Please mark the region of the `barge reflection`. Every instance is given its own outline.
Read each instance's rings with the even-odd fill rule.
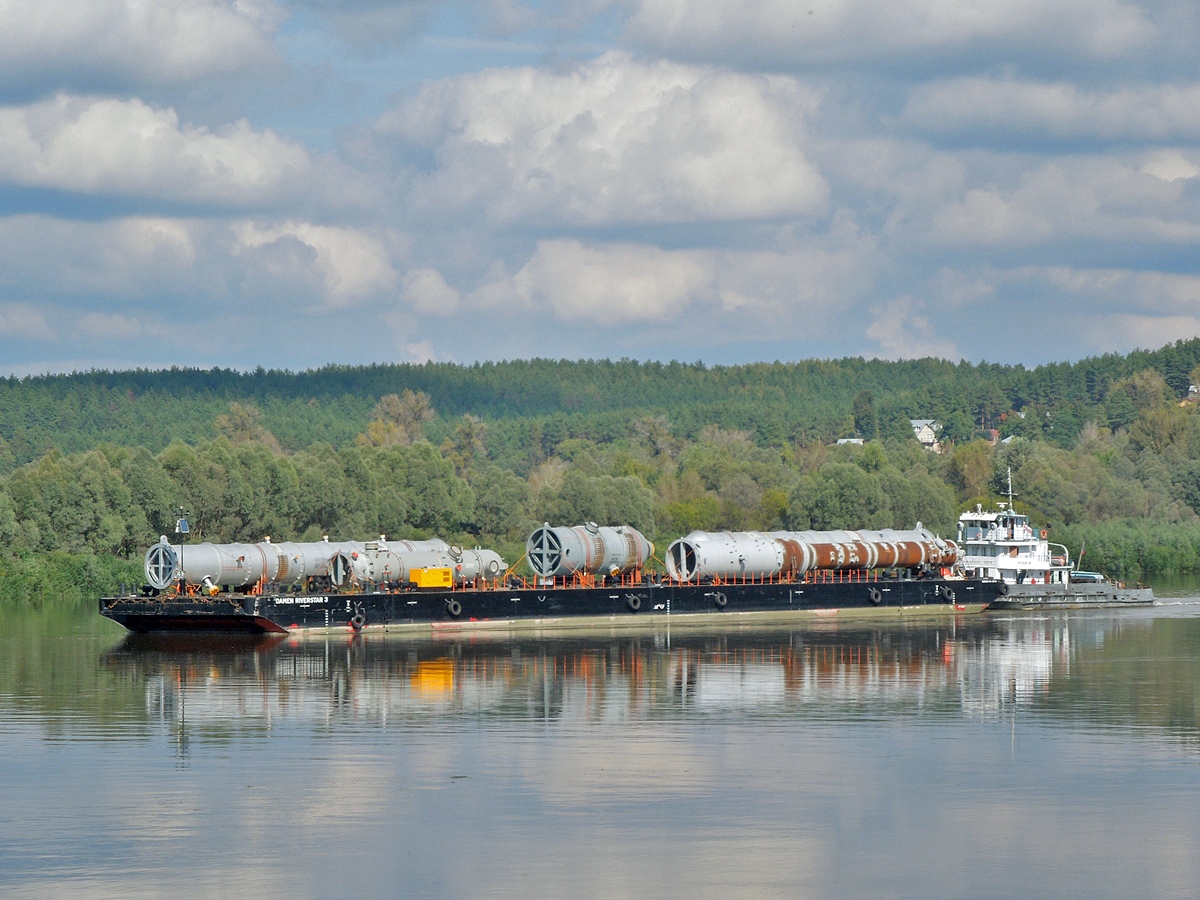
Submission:
[[[1112,627],[1081,626],[1069,618],[995,620],[983,617],[947,623],[750,632],[619,635],[609,636],[422,639],[390,636],[291,636],[260,641],[129,638],[106,658],[110,669],[145,680],[145,707],[151,719],[172,727],[228,730],[420,723],[436,717],[496,717],[515,720],[618,722],[707,715],[839,717],[920,714],[986,718],[998,716],[1010,707],[1047,705],[1053,685],[1067,683],[1078,655],[1101,651]],[[1149,628],[1148,621],[1124,623],[1120,628]]]

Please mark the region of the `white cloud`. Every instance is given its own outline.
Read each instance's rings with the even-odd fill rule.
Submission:
[[[268,298],[281,297],[294,308],[314,305],[334,309],[376,299],[393,289],[397,281],[387,238],[355,229],[317,225],[311,223],[133,217],[96,222],[72,222],[40,216],[0,217],[0,296],[48,297],[64,303],[97,304],[115,300],[127,307],[157,308],[187,302],[215,310],[231,300],[243,310]],[[103,314],[128,314],[105,307]],[[194,312],[177,306],[172,314]]]
[[[278,201],[315,176],[307,150],[268,131],[255,131],[243,120],[215,132],[201,127],[181,125],[173,109],[155,109],[140,101],[60,96],[25,107],[0,107],[0,179],[17,185],[93,194],[128,196],[240,206]]]
[[[1077,58],[1108,60],[1144,49],[1155,37],[1157,24],[1141,4],[1119,0],[916,0],[902,4],[884,0],[715,0],[638,0],[627,24],[627,35],[637,43],[694,58],[743,59],[749,57],[787,64],[840,63],[907,58],[926,66],[934,55],[980,56],[1000,48],[1053,51]]]
[[[267,274],[310,281],[324,302],[334,308],[348,306],[394,288],[397,278],[387,246],[383,240],[352,228],[325,226],[302,222],[271,224],[244,221],[235,228],[240,245],[234,252],[248,255],[267,267]],[[273,268],[281,257],[255,251],[287,249],[291,245],[297,245],[302,251],[300,257],[286,253],[282,258],[290,270],[299,259],[302,271],[285,271]]]
[[[76,222],[41,216],[26,215],[0,218],[0,290],[12,295],[92,298],[122,296],[128,299],[141,296],[148,290],[167,288],[167,294],[178,296],[180,283],[194,285],[197,279],[179,277],[192,269],[202,251],[207,227],[200,223],[149,217],[132,217],[95,222]]]
[[[636,245],[612,245],[589,248],[574,240],[541,241],[534,254],[513,279],[514,291],[529,304],[549,307],[560,318],[600,324],[663,320],[680,311],[712,285],[712,268],[697,254]]]
[[[398,276],[390,261],[401,254],[393,234],[291,221],[131,218],[92,222],[66,221],[40,216],[0,217],[0,339],[5,341],[8,371],[43,371],[38,358],[57,371],[90,359],[120,368],[138,365],[278,365],[296,369],[333,360],[363,362],[395,357],[394,334],[383,319],[394,305]],[[53,342],[57,353],[52,361],[38,345]],[[421,339],[409,330],[404,342],[420,345]]]
[[[1170,319],[1181,316],[1200,322],[1200,276],[1118,269],[1073,269],[1065,267],[1022,267],[1011,274],[1016,278],[1043,281],[1057,291],[1087,299],[1091,311]]]
[[[707,333],[716,339],[752,340],[757,333],[779,341],[794,333],[806,340],[827,332],[840,313],[855,307],[871,277],[872,242],[852,240],[832,249],[802,245],[785,251],[667,250],[648,245],[627,243],[585,244],[571,239],[543,240],[522,267],[511,277],[498,266],[485,284],[468,296],[466,303],[481,311],[502,310],[533,325],[546,316],[588,327],[640,326],[674,336]]]
[[[48,323],[43,312],[30,304],[8,303],[0,303],[0,337],[39,341],[53,341],[57,336]]]
[[[376,131],[435,151],[436,168],[417,178],[411,199],[428,210],[482,207],[492,220],[545,219],[585,224],[731,220],[809,215],[822,211],[826,198],[826,184],[805,156],[801,124],[815,112],[818,96],[793,79],[747,76],[663,62],[644,65],[614,52],[565,73],[526,68],[494,69],[435,82],[379,120]]]
[[[954,342],[938,333],[933,320],[926,311],[925,304],[909,296],[902,296],[872,310],[873,320],[866,330],[864,335],[878,344],[885,358],[910,359],[929,357],[956,360],[961,356]]]
[[[934,244],[959,246],[976,245],[1018,247],[1098,241],[1154,241],[1175,244],[1200,243],[1200,212],[1191,201],[1186,177],[1169,180],[1142,171],[1141,159],[1125,160],[1102,156],[1060,157],[1035,163],[1037,168],[1019,172],[1011,182],[967,186],[961,195],[936,209],[928,226],[916,228]],[[914,229],[912,222],[892,225],[893,231]],[[908,213],[920,215],[922,209],[916,204],[909,204]]]
[[[283,16],[279,7],[268,0],[235,0],[153,0],[8,0],[0,5],[0,34],[4,34],[4,51],[0,55],[0,75],[8,84],[47,81],[55,85],[89,82],[99,77],[107,81],[155,84],[189,81],[210,74],[235,71],[269,62],[274,54],[268,37]]]
[[[1089,320],[1082,329],[1088,345],[1104,352],[1127,353],[1134,348],[1154,349],[1177,341],[1200,337],[1200,314],[1177,316],[1141,316],[1130,314],[1117,314],[1102,320]]]
[[[903,255],[910,271],[945,264],[930,253],[983,254],[983,260],[1003,253],[1009,266],[1025,252],[1064,254],[1063,261],[1079,262],[1074,253],[1120,252],[1125,260],[1151,246],[1178,256],[1200,240],[1200,206],[1196,202],[1200,153],[1192,148],[1132,149],[1119,153],[1038,154],[1034,152],[962,151],[935,148],[913,141],[875,137],[863,140],[829,141],[819,158],[832,186],[834,202],[842,213],[877,234],[881,248],[895,256]]]
[[[458,292],[448,285],[439,271],[426,267],[411,270],[404,275],[402,293],[403,299],[415,312],[438,315],[446,315],[455,311],[458,307],[460,299]]]
[[[171,330],[158,316],[132,315],[97,312],[84,314],[75,324],[74,329],[75,336],[91,342],[112,342],[143,340],[163,340],[169,338]]]
[[[1176,181],[1182,179],[1191,179],[1200,174],[1200,168],[1193,160],[1200,155],[1192,153],[1193,159],[1186,158],[1182,152],[1177,150],[1165,150],[1150,153],[1142,165],[1140,171],[1165,181]]]
[[[1200,87],[1192,61],[1200,11],[1177,0],[922,0],[908,5],[869,0],[548,0],[480,0],[439,23],[436,36],[397,50],[440,7],[435,0],[250,0],[99,0],[95,3],[0,1],[0,33],[9,41],[0,70],[0,198],[9,210],[49,210],[49,215],[0,215],[0,334],[12,359],[118,359],[297,366],[296,339],[310,348],[303,362],[493,358],[535,355],[629,355],[729,361],[806,354],[959,355],[1037,362],[1188,337],[1200,307],[1192,273],[1200,234]],[[999,343],[978,315],[998,306],[1011,321],[1047,323],[1022,344]],[[642,56],[592,49],[625,20],[624,44],[650,50]],[[325,148],[339,147],[361,167],[357,173]],[[348,53],[345,40],[373,45],[369,54]]]
[[[1006,274],[1015,283],[1027,287],[1032,284],[1043,297],[1048,291],[1065,299],[1050,306],[1058,307],[1061,319],[1071,321],[1072,329],[1085,344],[1099,352],[1127,352],[1134,347],[1155,348],[1171,342],[1200,336],[1200,276],[1112,269],[1072,269],[1065,267],[1025,267]],[[1086,314],[1077,314],[1080,308],[1086,309]]]
[[[1030,136],[1057,139],[1147,140],[1156,141],[1200,138],[1200,120],[1195,113],[1200,106],[1200,85],[1144,85],[1103,92],[1085,90],[1071,83],[1045,83],[983,77],[975,77],[936,82],[917,88],[908,98],[901,120],[927,133],[973,137],[985,137],[1007,143]]]
[[[405,355],[405,361],[420,364],[433,361],[438,358],[431,341],[423,340],[417,342],[405,343],[402,348]]]
[[[1126,352],[1136,347],[1152,348],[1178,340],[1200,336],[1200,276],[1114,268],[1021,265],[1005,269],[980,266],[959,270],[944,269],[921,286],[921,300],[908,294],[877,308],[867,333],[889,356],[906,357],[929,354],[956,358],[960,353],[976,359],[1009,359],[1013,353],[1027,353],[1042,361],[1076,358],[1089,353]]]

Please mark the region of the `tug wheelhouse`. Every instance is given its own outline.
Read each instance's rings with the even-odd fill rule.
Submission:
[[[1045,530],[1038,531],[1031,526],[1027,516],[1016,513],[1009,504],[1000,503],[998,511],[984,511],[981,505],[959,516],[957,540],[964,553],[962,565],[969,577],[992,578],[1010,584],[1065,584],[1070,582],[1072,566],[1066,546],[1047,542]]]

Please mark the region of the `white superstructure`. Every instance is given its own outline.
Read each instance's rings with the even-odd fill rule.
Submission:
[[[1014,512],[1010,504],[1001,503],[997,511],[984,511],[981,505],[960,515],[958,525],[958,543],[964,554],[961,564],[969,577],[1000,579],[1009,584],[1069,584],[1072,568],[1066,546],[1048,542],[1046,530],[1034,530],[1027,516]]]

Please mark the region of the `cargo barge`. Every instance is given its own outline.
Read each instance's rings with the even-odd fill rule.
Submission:
[[[127,595],[101,599],[100,613],[133,632],[284,633],[300,630],[495,629],[562,629],[603,625],[637,627],[653,621],[682,626],[743,622],[766,622],[811,616],[845,616],[857,613],[896,614],[976,612],[999,597],[996,584],[978,579],[879,579],[692,585],[653,582],[591,586],[496,587],[484,589],[444,590],[414,589],[380,592],[324,594],[266,592],[262,594],[222,593],[212,597],[166,594],[151,597]]]
[[[956,614],[979,611],[999,597],[1000,583],[961,574],[959,548],[921,528],[899,531],[692,533],[671,543],[660,575],[648,572],[654,546],[632,527],[586,525],[567,527],[541,526],[527,540],[525,557],[534,576],[519,576],[492,550],[458,548],[441,541],[401,541],[171,545],[164,536],[145,556],[146,586],[100,600],[100,613],[136,633],[285,633],[295,631],[573,629],[583,627],[637,627],[660,622],[678,626],[786,621],[794,618],[860,615]]]

